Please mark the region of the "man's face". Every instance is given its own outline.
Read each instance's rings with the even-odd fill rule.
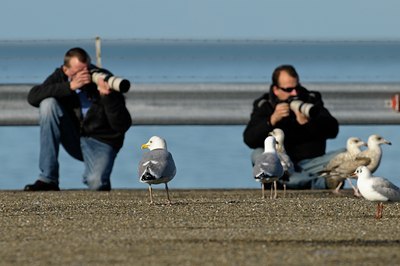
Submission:
[[[74,76],[78,73],[84,71],[88,71],[88,67],[89,67],[87,63],[80,62],[77,57],[73,57],[70,59],[69,66],[63,66],[63,70],[70,80],[73,80]]]
[[[274,93],[280,101],[285,101],[289,98],[295,96],[297,96],[297,92],[298,80],[295,78],[290,76],[286,71],[283,71],[279,73],[278,84],[273,86],[273,91]]]

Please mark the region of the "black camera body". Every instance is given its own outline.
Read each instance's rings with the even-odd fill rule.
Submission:
[[[107,72],[101,70],[101,69],[94,68],[90,70],[92,81],[97,84],[99,79],[103,79],[104,81],[108,83],[109,87],[114,90],[123,93],[125,93],[129,91],[131,85],[129,80],[118,77],[111,74]]]
[[[308,118],[312,118],[317,116],[319,113],[319,108],[313,104],[302,101],[299,97],[292,97],[287,100],[287,101],[289,104],[291,110],[294,111],[298,111],[300,112]]]

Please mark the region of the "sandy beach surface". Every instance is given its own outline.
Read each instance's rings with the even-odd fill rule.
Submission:
[[[1,232],[0,249],[1,265],[362,265],[394,265],[400,263],[400,204],[385,204],[382,220],[374,219],[375,204],[352,196],[351,191],[346,191],[339,197],[328,191],[288,191],[285,198],[280,190],[277,199],[261,199],[261,190],[171,190],[172,205],[166,204],[166,195],[164,189],[154,189],[155,204],[149,205],[148,190],[116,190],[109,192],[94,192],[82,190],[51,192],[0,191],[0,228]]]

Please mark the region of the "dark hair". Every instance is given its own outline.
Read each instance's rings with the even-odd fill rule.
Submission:
[[[274,71],[272,75],[272,87],[273,85],[277,86],[279,85],[278,82],[279,76],[282,71],[284,71],[290,75],[292,77],[297,79],[299,83],[299,76],[297,72],[293,66],[291,65],[280,65],[282,66],[278,66]]]
[[[87,52],[83,49],[79,47],[74,47],[76,48],[71,48],[71,49],[67,51],[64,57],[64,66],[70,67],[69,66],[69,65],[71,58],[75,57],[81,62],[90,64],[91,59]]]

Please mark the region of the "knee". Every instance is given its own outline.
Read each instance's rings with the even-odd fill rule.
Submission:
[[[41,118],[50,117],[56,115],[60,115],[60,111],[61,111],[58,101],[54,98],[47,98],[43,100],[42,100],[39,107],[39,113]]]

